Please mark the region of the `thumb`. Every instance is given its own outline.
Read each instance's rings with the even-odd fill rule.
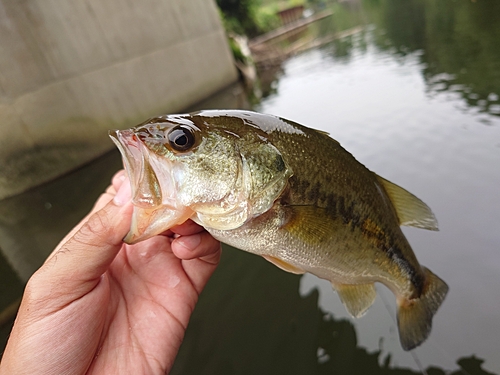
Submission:
[[[75,288],[75,291],[81,288],[85,283],[98,280],[107,269],[123,245],[122,241],[130,227],[132,208],[131,204],[120,206],[116,205],[112,199],[95,211],[88,215],[57,247],[37,273],[38,281],[42,278],[44,282],[58,285],[63,289]]]

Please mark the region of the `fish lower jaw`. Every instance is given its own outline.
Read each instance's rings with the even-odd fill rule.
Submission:
[[[177,207],[163,206],[147,209],[136,207],[134,209],[130,230],[124,239],[124,242],[130,244],[136,243],[150,238],[160,234],[170,229],[175,226],[183,223],[194,215],[193,211],[186,207]]]

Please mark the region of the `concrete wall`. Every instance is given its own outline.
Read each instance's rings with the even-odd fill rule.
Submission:
[[[0,199],[16,194],[88,161],[113,147],[107,136],[107,129],[131,126],[156,114],[179,111],[235,81],[237,76],[214,0],[146,0],[136,1],[114,0],[0,0]]]

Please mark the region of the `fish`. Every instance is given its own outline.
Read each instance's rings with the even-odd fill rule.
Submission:
[[[438,231],[438,223],[430,208],[417,197],[366,168],[327,133],[278,117],[245,110],[203,110],[195,113],[156,116],[129,130],[110,130],[109,135],[120,151],[130,180],[134,208],[130,230],[124,241],[131,244],[150,238],[190,219],[202,226],[215,238],[238,249],[259,255],[283,270],[296,274],[311,273],[330,282],[348,312],[354,317],[363,317],[376,298],[375,282],[383,284],[395,295],[397,307],[397,324],[402,348],[408,351],[420,345],[430,334],[433,318],[448,292],[447,284],[427,268],[420,265],[400,226],[404,225]]]

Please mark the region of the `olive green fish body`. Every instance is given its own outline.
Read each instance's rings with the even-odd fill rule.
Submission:
[[[263,238],[259,248],[256,244],[257,240],[247,241],[248,235],[244,233],[265,218],[256,218],[230,233],[226,231],[212,231],[213,234],[236,247],[261,255],[273,256],[333,282],[356,284],[368,282],[381,281],[409,297],[420,292],[424,276],[410,247],[400,229],[395,210],[376,176],[357,161],[335,141],[325,134],[288,122],[289,127],[299,130],[294,132],[279,128],[268,133],[268,140],[279,149],[284,160],[295,173],[290,177],[288,189],[277,201],[272,210],[276,224],[270,227],[254,227],[254,236]],[[345,264],[355,264],[366,270],[364,274],[349,271]],[[273,237],[275,245],[267,246]],[[310,256],[312,249],[316,252],[314,257]],[[369,269],[376,271],[370,275]]]
[[[133,242],[147,238],[187,219],[191,218],[206,228],[217,239],[246,251],[260,255],[284,270],[298,274],[308,272],[330,281],[349,312],[356,317],[363,315],[377,296],[373,283],[380,282],[392,290],[398,302],[398,324],[402,346],[406,351],[420,344],[429,334],[433,316],[447,293],[446,284],[418,262],[399,225],[407,225],[436,230],[437,223],[430,209],[420,200],[406,191],[371,172],[325,133],[279,118],[247,111],[203,111],[195,114],[164,116],[152,119],[129,131],[110,133],[123,154],[133,189],[135,207],[133,225],[126,240]]]

